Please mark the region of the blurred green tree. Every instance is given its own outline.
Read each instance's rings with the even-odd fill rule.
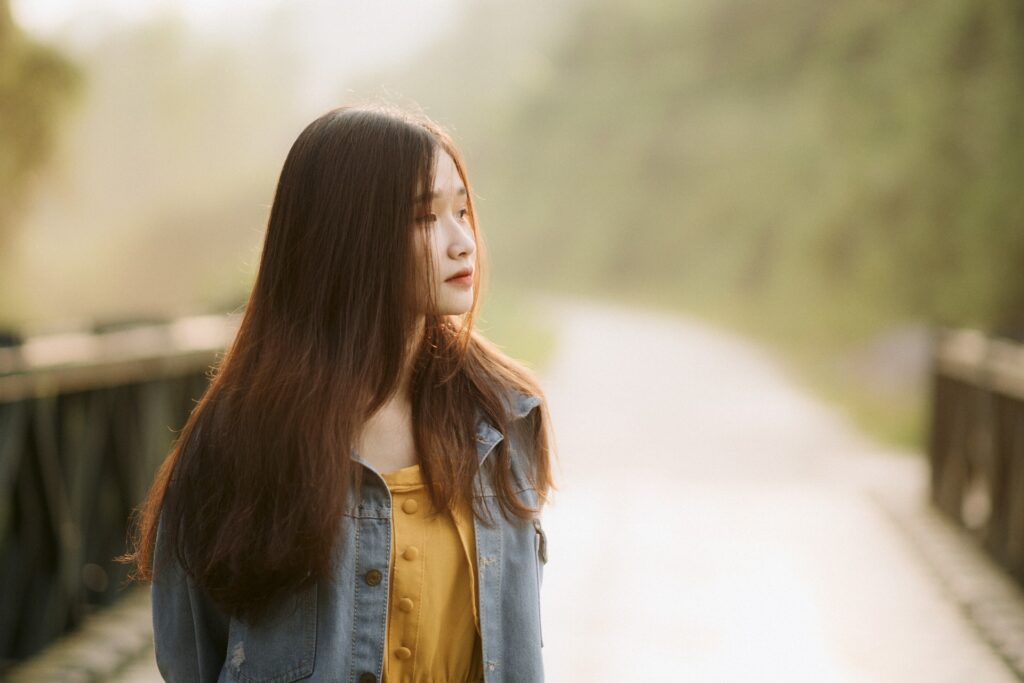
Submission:
[[[0,0],[0,253],[10,239],[18,212],[22,208],[36,173],[47,161],[53,149],[60,119],[69,105],[76,101],[83,82],[82,72],[71,60],[52,48],[31,39],[15,24],[8,0]]]
[[[1024,10],[1019,2],[886,3],[875,0],[697,0],[681,3],[664,0],[570,2],[558,13],[547,3],[481,2],[453,35],[422,55],[403,73],[366,78],[412,98],[453,126],[471,153],[475,180],[498,266],[522,283],[650,296],[655,299],[737,311],[787,336],[859,338],[906,318],[977,328],[1024,338],[1024,140]]]

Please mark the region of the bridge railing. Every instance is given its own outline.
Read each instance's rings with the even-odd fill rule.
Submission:
[[[942,329],[936,334],[932,356],[932,381],[929,435],[927,450],[930,463],[930,496],[936,506],[970,532],[998,563],[1020,582],[1024,583],[1024,344],[1004,339],[989,338],[975,331]]]
[[[197,399],[206,388],[212,367],[233,337],[239,321],[237,313],[183,318],[164,324],[151,324],[97,333],[56,334],[31,338],[16,346],[0,347],[0,677],[9,666],[34,654],[61,635],[74,629],[89,613],[116,601],[124,588],[128,567],[112,560],[126,550],[129,515],[142,498]]]

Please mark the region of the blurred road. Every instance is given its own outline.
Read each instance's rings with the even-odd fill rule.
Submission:
[[[545,378],[561,456],[560,489],[544,517],[550,547],[542,595],[547,679],[554,682],[688,681],[885,682],[997,682],[1017,680],[965,619],[868,493],[878,489],[923,507],[925,467],[913,454],[890,453],[858,436],[837,413],[804,395],[756,346],[694,322],[594,304],[549,300],[547,308],[562,331],[560,350]],[[160,680],[150,655],[114,680],[135,683]]]
[[[868,493],[874,489],[924,504],[925,462],[913,454],[889,453],[858,436],[838,414],[805,395],[756,346],[695,322],[600,306],[552,301],[549,309],[561,327],[560,352],[545,378],[562,460],[561,488],[545,515],[549,552],[542,597],[546,666],[550,681],[620,681],[951,682],[1017,680],[978,636]]]

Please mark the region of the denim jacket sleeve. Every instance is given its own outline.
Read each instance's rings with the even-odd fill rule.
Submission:
[[[153,578],[151,586],[151,595],[155,656],[159,671],[166,682],[215,683],[219,678],[226,656],[229,618],[216,607],[184,571],[180,564],[170,557],[171,549],[166,546],[161,522],[158,527],[153,560]]]

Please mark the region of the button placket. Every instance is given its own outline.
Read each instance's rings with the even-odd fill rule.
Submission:
[[[396,671],[396,663],[391,664],[389,675],[403,681],[407,675],[414,673],[412,660],[414,653],[411,647],[416,641],[419,616],[417,610],[423,580],[421,554],[423,539],[415,535],[423,529],[411,519],[420,511],[421,504],[417,499],[422,491],[422,487],[404,490],[397,485],[393,491],[396,508],[403,512],[391,518],[395,527],[395,538],[406,544],[404,548],[396,547],[396,553],[400,551],[401,562],[395,563],[392,589],[398,598],[392,602],[391,625],[389,629],[389,656],[402,663],[402,670]]]

